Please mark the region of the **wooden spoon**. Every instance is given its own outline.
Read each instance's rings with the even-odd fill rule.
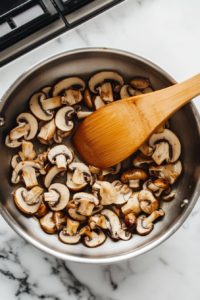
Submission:
[[[99,109],[86,118],[77,129],[73,138],[74,145],[78,152],[87,163],[96,167],[103,169],[114,165],[128,157],[137,150],[140,146],[146,142],[158,126],[194,97],[200,94],[200,74],[199,74],[179,84],[151,93],[132,97],[114,102]]]

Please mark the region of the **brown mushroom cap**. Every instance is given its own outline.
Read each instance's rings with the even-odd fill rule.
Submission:
[[[148,87],[149,87],[149,80],[146,78],[140,77],[136,77],[132,79],[131,79],[129,83],[132,86],[137,89],[142,90]]]
[[[49,211],[46,215],[41,218],[40,219],[40,224],[42,228],[46,233],[51,234],[55,233],[56,229],[56,227],[55,223],[53,219],[53,212]]]
[[[45,216],[48,212],[48,207],[42,200],[38,210],[37,211],[35,215],[40,218],[41,217]]]
[[[147,180],[148,176],[145,171],[144,171],[140,169],[132,169],[127,171],[126,171],[122,173],[121,177],[121,181],[124,183],[126,183],[130,181],[131,180],[135,180],[139,179],[143,180]]]
[[[136,216],[132,213],[130,213],[126,215],[124,219],[125,224],[128,229],[129,230],[131,231],[135,229],[136,227],[137,221]]]
[[[159,203],[158,199],[154,196],[152,192],[148,190],[142,190],[139,192],[138,199],[140,203],[140,206],[143,211],[148,214],[150,214],[154,211],[158,209],[159,205]]]
[[[169,187],[169,181],[161,178],[154,180],[152,183],[159,188],[166,189],[170,188]]]

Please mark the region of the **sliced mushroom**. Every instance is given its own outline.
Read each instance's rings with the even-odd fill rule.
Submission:
[[[47,99],[51,97],[52,95],[52,87],[50,86],[46,86],[48,87],[45,87],[40,91],[45,94]]]
[[[107,103],[110,103],[114,101],[113,91],[112,90],[112,86],[110,82],[105,82],[103,83],[102,83],[100,87],[98,89],[100,96],[103,101]]]
[[[132,79],[131,79],[129,83],[130,85],[136,89],[142,90],[148,87],[149,87],[149,80],[146,78],[140,77],[136,77]]]
[[[114,186],[110,183],[106,181],[96,181],[92,187],[92,190],[94,194],[95,195],[99,198],[101,205],[108,205],[113,204],[116,202],[117,198],[117,192]]]
[[[97,229],[95,231],[91,231],[89,226],[87,225],[81,229],[79,233],[81,236],[86,235],[83,239],[83,244],[88,247],[91,248],[97,247],[101,245],[105,242],[106,238],[106,236],[103,231],[99,228],[95,228]]]
[[[125,99],[135,95],[135,90],[133,89],[128,85],[124,85],[124,87],[123,85],[120,91],[120,95],[121,99]]]
[[[40,120],[45,121],[49,121],[53,118],[54,114],[54,112],[48,109],[46,111],[43,107],[44,100],[45,102],[46,100],[46,96],[44,93],[41,92],[34,94],[31,98],[29,103],[29,107],[34,116],[35,116]],[[61,103],[61,100],[60,101]]]
[[[71,106],[78,103],[82,101],[83,97],[80,90],[76,90],[69,88],[71,89],[65,90],[65,92],[64,97],[62,97],[64,101],[62,101],[62,103],[67,105]]]
[[[46,123],[42,126],[40,131],[38,135],[37,136],[38,140],[43,144],[51,145],[53,141],[52,140],[52,139],[54,135],[56,130],[56,126],[55,121],[53,118],[52,120]]]
[[[77,231],[80,224],[80,222],[72,220],[73,219],[67,218],[67,225],[59,234],[59,238],[63,243],[70,244],[75,244],[79,242],[81,237],[78,231]]]
[[[40,219],[40,224],[42,228],[46,233],[50,234],[54,234],[56,230],[56,226],[54,221],[53,216],[54,213],[52,212],[48,212],[46,215],[41,218]]]
[[[153,162],[152,158],[143,154],[144,153],[140,153],[133,159],[132,163],[134,167],[141,167],[141,165],[146,164],[144,163],[151,164]]]
[[[100,214],[95,215],[89,218],[89,222],[88,222],[92,230],[93,229],[97,227],[100,227],[104,229],[108,229],[109,234],[113,239],[117,239],[128,240],[131,238],[132,234],[129,232],[123,229],[122,225],[117,215],[112,211],[108,209],[103,209]]]
[[[166,123],[164,122],[162,123],[158,126],[154,132],[155,133],[163,133],[166,127]]]
[[[136,228],[137,220],[135,214],[131,213],[130,213],[126,215],[124,219],[125,224],[128,229],[128,230],[132,231]]]
[[[163,191],[169,188],[169,181],[168,181],[164,179],[158,179],[154,180],[150,179],[143,184],[143,189],[148,189],[152,191],[155,195],[157,197],[159,197]]]
[[[37,185],[38,185],[38,183],[36,177],[36,171],[40,172],[40,174],[45,175],[46,173],[46,172],[42,165],[38,162],[36,162],[32,160],[27,160],[20,162],[15,168],[12,173],[12,175],[11,182],[15,184],[19,183],[22,175],[24,181],[26,185],[26,187],[31,188]]]
[[[25,159],[31,160],[35,158],[37,154],[32,143],[28,141],[23,140],[22,143],[22,151]]]
[[[45,216],[48,212],[48,206],[42,201],[41,201],[40,205],[35,215],[40,218],[41,217]]]
[[[115,202],[115,205],[122,205],[126,203],[130,197],[132,193],[132,189],[126,184],[122,184],[121,181],[117,180],[113,182],[112,183],[112,184],[115,188],[117,192],[117,198]]]
[[[54,138],[55,143],[62,143],[63,138],[71,134],[73,129],[67,132],[64,132],[57,128],[54,135],[53,140]]]
[[[121,177],[121,181],[124,183],[129,183],[129,187],[134,188],[138,188],[140,183],[140,180],[147,180],[148,176],[145,171],[144,171],[140,169],[132,169],[127,171],[126,171],[122,173]]]
[[[144,94],[153,92],[153,89],[150,87],[145,87],[147,88],[143,89],[143,92]]]
[[[99,180],[99,175],[101,175],[101,171],[102,173],[101,169],[97,168],[93,166],[89,166],[89,170],[91,174],[90,185],[92,186],[96,180]]]
[[[142,145],[139,149],[143,154],[147,156],[151,156],[154,150],[152,149],[154,148],[149,147],[147,143],[146,143]]]
[[[21,157],[17,154],[18,155],[14,155],[11,160],[11,165],[13,169],[18,165],[18,162],[19,164],[22,160]]]
[[[88,193],[82,192],[74,194],[73,198],[75,206],[76,205],[78,205],[77,213],[78,213],[84,216],[91,216],[93,213],[94,208],[98,206],[99,204],[99,199],[93,195]]]
[[[168,158],[167,156],[166,158],[167,163],[172,163],[176,161],[179,157],[181,153],[181,145],[179,140],[175,134],[171,131],[169,129],[165,129],[162,133],[159,133],[153,134],[149,140],[149,146],[155,148],[156,145],[164,142],[169,144]],[[155,156],[155,155],[156,150],[153,155]],[[155,157],[152,156],[153,160]]]
[[[182,165],[180,161],[176,161],[176,162],[172,164],[168,164],[160,166],[151,166],[149,167],[149,171],[150,175],[158,178],[162,178],[168,180],[170,184],[172,184],[177,180],[180,175],[182,171]]]
[[[54,212],[53,216],[53,220],[55,224],[57,232],[58,231],[63,230],[63,229],[66,224],[67,217],[64,214],[64,212],[59,211],[55,211],[57,212]]]
[[[98,94],[98,88],[102,83],[110,81],[114,81],[118,82],[118,84],[122,86],[124,84],[124,80],[122,76],[115,72],[105,71],[104,71],[96,74],[91,77],[88,84],[90,91],[96,94],[97,92]]]
[[[166,162],[169,158],[169,144],[166,142],[160,142],[160,143],[155,145],[155,150],[152,156],[152,159],[155,161],[157,165],[161,165],[164,160],[166,160]]]
[[[142,211],[140,205],[140,203],[138,199],[139,192],[134,192],[130,197],[127,202],[121,209],[123,214],[126,215],[132,213],[136,216]]]
[[[56,176],[60,173],[63,172],[63,169],[58,169],[57,166],[55,166],[51,167],[48,171],[48,172],[44,178],[43,176],[43,182],[46,188],[50,188],[48,187],[52,184],[51,183]]]
[[[71,148],[70,148],[65,145],[60,145],[52,148],[48,153],[48,157],[49,161],[53,164],[56,164],[58,169],[67,169],[67,165],[71,163],[74,159],[74,154]]]
[[[148,190],[141,190],[138,195],[138,199],[140,203],[141,210],[148,214],[150,214],[154,211],[158,209],[159,205],[159,203],[158,199],[154,196],[152,192]]]
[[[67,172],[67,180],[66,184],[69,189],[75,192],[79,191],[85,188],[88,184],[88,182],[84,181],[84,183],[82,184],[76,184],[72,181],[73,175],[73,173],[69,172]]]
[[[77,162],[72,162],[68,167],[69,171],[73,172],[72,181],[75,185],[81,185],[79,186],[86,185],[84,184],[90,182],[91,174],[88,167],[85,164]]]
[[[42,152],[44,153],[39,154],[36,160],[37,161],[39,161],[43,166],[44,164],[48,159],[48,152],[46,151]]]
[[[171,191],[170,192],[166,194],[167,193],[162,194],[162,199],[165,201],[170,201],[175,197],[176,193],[177,192],[173,190]]]
[[[134,96],[143,95],[143,92],[138,90],[136,90]]]
[[[85,83],[81,78],[75,77],[68,77],[70,78],[66,78],[60,81],[53,87],[53,92],[52,90],[53,97],[60,95],[64,90],[68,90],[69,88],[73,88],[74,86],[74,89],[82,91],[85,89]]]
[[[96,110],[104,106],[105,106],[105,104],[101,98],[100,96],[94,96],[92,99],[93,104],[95,109]]]
[[[30,214],[35,214],[39,208],[42,201],[42,199],[41,194],[42,194],[44,190],[43,189],[39,187],[34,187],[29,191],[25,189],[27,188],[21,187],[14,191],[14,198],[15,202],[19,209],[25,213]]]
[[[87,219],[87,217],[79,214],[77,211],[77,210],[79,206],[79,205],[74,203],[74,200],[73,200],[69,202],[66,207],[66,210],[71,218],[77,221],[81,222],[85,222]]]
[[[104,176],[110,174],[114,175],[118,173],[119,173],[119,172],[121,169],[121,163],[119,163],[117,164],[112,167],[105,169],[102,170],[102,176]]]
[[[93,105],[91,96],[89,90],[86,88],[83,95],[83,100],[85,104],[88,108],[93,109],[94,108]]]
[[[64,185],[59,183],[54,183],[48,188],[48,192],[44,193],[44,201],[48,203],[49,207],[54,211],[60,211],[64,209],[69,201],[70,195],[68,188]]]
[[[165,213],[164,212],[162,209],[158,209],[160,210],[153,211],[151,215],[148,217],[147,218],[145,214],[141,215],[137,218],[137,223],[136,230],[139,235],[146,235],[150,233],[153,230],[154,226],[153,222],[159,217],[162,216],[164,216]]]
[[[22,138],[22,137],[26,140],[30,140],[34,138],[37,132],[38,128],[38,123],[35,117],[29,113],[22,113],[17,117],[16,121],[19,125],[19,126],[11,130],[9,135],[6,138],[5,142],[6,146],[14,148],[20,146],[22,142],[18,140]]]
[[[93,113],[89,111],[83,111],[79,110],[79,112],[78,110],[76,114],[78,119],[83,119],[87,117],[91,114]]]
[[[74,122],[72,120],[75,112],[73,108],[69,106],[68,106],[61,108],[57,113],[55,119],[56,126],[61,132],[65,132],[65,133],[69,132],[71,133],[74,127]]]

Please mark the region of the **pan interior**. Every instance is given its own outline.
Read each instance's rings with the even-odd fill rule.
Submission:
[[[199,165],[200,142],[198,126],[199,117],[193,104],[187,104],[171,117],[172,128],[171,128],[181,141],[182,149],[181,160],[183,164],[183,172],[179,179],[174,186],[177,191],[175,201],[162,203],[162,206],[165,212],[165,216],[161,221],[156,223],[152,233],[144,237],[134,234],[131,240],[127,241],[119,241],[115,242],[108,238],[104,244],[98,248],[90,249],[85,247],[81,244],[75,245],[68,245],[61,243],[58,239],[57,235],[48,235],[42,231],[36,218],[28,217],[21,213],[15,205],[13,198],[13,194],[18,185],[12,185],[10,181],[12,169],[10,165],[11,157],[19,151],[18,149],[12,149],[5,146],[5,138],[9,131],[16,126],[16,117],[21,113],[29,110],[28,103],[32,94],[40,90],[45,86],[53,85],[60,79],[71,76],[79,76],[87,82],[91,75],[99,71],[108,70],[114,70],[120,73],[124,77],[126,84],[131,77],[138,76],[148,77],[154,90],[165,88],[173,84],[173,80],[164,71],[153,64],[140,57],[124,52],[116,50],[90,49],[84,49],[62,54],[37,66],[33,69],[14,85],[3,100],[1,107],[2,113],[6,118],[6,125],[0,129],[0,138],[1,142],[0,147],[0,178],[1,212],[10,225],[23,237],[37,247],[60,258],[83,262],[107,262],[113,260],[121,260],[128,257],[138,255],[152,248],[160,243],[174,232],[182,223],[189,214],[196,202],[199,182]],[[35,147],[38,153],[41,153],[46,147],[35,140]],[[127,169],[128,165],[132,167],[130,157],[123,165],[123,169]],[[181,203],[184,199],[188,199],[189,204],[181,209]],[[67,145],[71,145],[71,138],[68,137],[63,140]],[[66,175],[62,180],[64,184],[66,180]]]

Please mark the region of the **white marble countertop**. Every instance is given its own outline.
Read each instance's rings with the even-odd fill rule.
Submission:
[[[173,300],[177,299],[188,300],[200,300],[199,278],[200,274],[200,201],[195,207],[190,216],[178,231],[164,243],[155,249],[139,257],[123,262],[112,265],[85,265],[61,261],[43,253],[21,239],[7,224],[0,216],[0,298],[12,300],[16,299],[21,300],[45,299],[60,300],[68,299],[107,300],[135,299],[140,300],[148,299],[153,300]],[[128,0],[122,4],[82,25],[78,28],[59,37],[14,61],[0,70],[0,98],[17,77],[33,65],[46,57],[65,50],[80,47],[95,46],[120,48],[137,53],[150,59],[162,67],[178,81],[184,80],[200,72],[200,2],[196,0],[176,0],[172,1],[164,0]],[[200,112],[200,101],[196,98],[195,102]]]

